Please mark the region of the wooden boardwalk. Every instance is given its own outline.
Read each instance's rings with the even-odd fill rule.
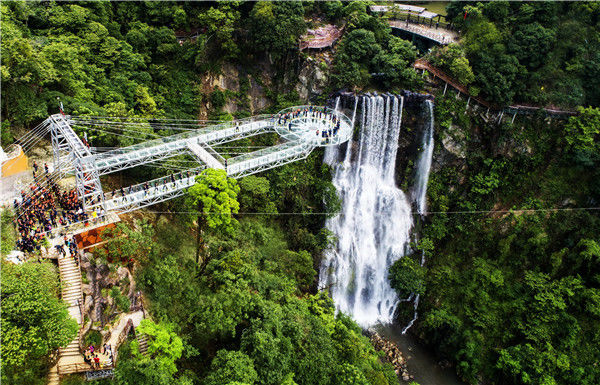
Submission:
[[[493,108],[493,106],[488,102],[478,97],[475,97],[470,94],[466,86],[463,85],[455,79],[451,77],[439,69],[433,66],[425,60],[416,60],[413,66],[416,69],[420,69],[426,71],[430,73],[435,77],[439,78],[447,84],[449,84],[458,91],[466,95],[474,100],[478,103],[488,108]]]
[[[578,114],[576,111],[564,110],[552,107],[545,107],[533,106],[517,105],[501,106],[495,105],[479,97],[476,97],[470,94],[467,87],[463,85],[455,79],[448,75],[443,71],[433,66],[427,61],[419,59],[412,65],[416,69],[420,69],[424,71],[427,71],[434,76],[442,80],[446,85],[444,89],[445,91],[448,84],[460,93],[465,94],[468,98],[489,109],[514,114],[532,114],[540,110],[544,110],[547,115],[562,116],[573,116]]]

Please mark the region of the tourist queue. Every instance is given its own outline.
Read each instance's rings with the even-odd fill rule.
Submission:
[[[86,221],[88,217],[78,197],[76,190],[62,192],[52,179],[48,177],[48,168],[45,164],[45,171],[46,179],[42,184],[42,175],[38,173],[38,164],[34,162],[34,183],[29,186],[29,194],[25,190],[21,191],[21,204],[15,199],[14,206],[17,215],[15,220],[18,233],[20,237],[17,241],[18,250],[28,253],[36,252],[40,250],[48,233],[52,232],[55,228],[64,226],[77,222]],[[76,250],[75,242],[65,239],[65,244],[55,246],[59,255],[66,255],[66,249],[70,251]]]

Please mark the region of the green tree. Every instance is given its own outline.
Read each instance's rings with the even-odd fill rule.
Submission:
[[[78,327],[77,322],[70,317],[65,303],[58,298],[59,286],[56,270],[50,263],[27,263],[16,265],[2,261],[1,327],[2,347],[2,381],[8,383],[34,383],[39,378],[44,376],[43,365],[49,354],[60,347],[64,347],[77,335]]]
[[[252,359],[242,352],[237,351],[219,350],[211,363],[210,372],[203,382],[206,385],[215,385],[228,384],[236,382],[251,385],[257,381],[258,376],[253,363]]]
[[[150,361],[158,363],[160,370],[165,372],[172,376],[178,371],[175,363],[181,356],[184,349],[182,339],[175,333],[173,324],[161,323],[157,324],[149,319],[144,319],[136,329],[136,333],[142,334],[148,336],[148,346],[146,354],[142,355],[139,350],[139,345],[137,340],[132,342],[132,352],[135,357],[142,361]]]
[[[192,385],[193,383],[189,377],[184,375],[176,378],[157,361],[148,359],[139,360],[135,358],[123,358],[120,350],[119,364],[116,366],[114,381],[119,385]]]
[[[356,29],[345,35],[340,44],[335,58],[334,69],[334,77],[338,87],[362,87],[366,85],[370,79],[371,63],[374,57],[378,57],[381,53],[382,49],[378,43],[373,32],[363,29]]]
[[[426,270],[421,266],[412,257],[403,257],[398,260],[390,267],[389,276],[391,287],[395,289],[401,298],[405,298],[412,293],[415,294],[423,294],[425,290],[424,280]]]
[[[250,40],[250,49],[256,52],[264,52],[270,55],[276,61],[280,60],[285,57],[289,50],[296,48],[300,37],[306,30],[306,24],[304,18],[304,9],[301,2],[280,2],[260,1],[255,3],[252,9],[248,20],[251,39]]]
[[[0,255],[5,256],[15,249],[17,237],[17,232],[14,225],[14,215],[12,211],[4,209],[0,212],[0,229],[1,233],[0,238]]]
[[[200,252],[203,242],[201,239],[201,235],[205,227],[226,234],[232,231],[237,221],[231,216],[239,211],[239,205],[237,198],[240,189],[237,183],[234,179],[228,178],[224,170],[208,169],[202,172],[196,179],[196,184],[189,188],[187,197],[188,207],[198,209],[198,220],[197,238],[196,263],[199,263]],[[205,257],[203,263],[203,269],[208,261]]]
[[[270,201],[269,196],[270,188],[271,188],[269,180],[264,177],[259,177],[251,175],[243,178],[239,180],[240,192],[239,198],[240,208],[243,212],[253,211],[267,213],[276,213],[277,209],[273,202]]]
[[[200,24],[208,27],[208,33],[214,36],[214,40],[218,46],[221,53],[222,59],[226,60],[236,58],[239,54],[239,49],[234,39],[234,33],[240,18],[240,13],[237,9],[240,3],[236,1],[219,2],[217,7],[211,7],[206,11],[200,14],[199,19]]]
[[[583,165],[589,166],[593,165],[599,160],[600,154],[600,108],[587,107],[589,108],[578,107],[579,115],[571,117],[568,122],[564,127],[566,141],[569,149],[573,154],[577,162]]]

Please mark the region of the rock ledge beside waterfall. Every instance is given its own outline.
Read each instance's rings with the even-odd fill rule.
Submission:
[[[404,381],[408,381],[414,378],[408,372],[406,361],[403,356],[402,353],[395,343],[389,341],[382,337],[374,329],[368,329],[366,333],[369,337],[371,342],[375,349],[384,352],[387,360],[392,364],[397,375]]]

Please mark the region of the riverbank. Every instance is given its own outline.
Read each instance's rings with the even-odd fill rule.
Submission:
[[[372,329],[368,329],[367,332],[371,342],[375,349],[384,352],[388,361],[392,364],[397,375],[404,381],[409,381],[414,377],[409,374],[407,369],[406,362],[400,350],[395,343],[391,342],[380,336],[376,330]]]
[[[384,339],[390,343],[392,343],[400,350],[403,360],[403,364],[407,373],[409,374],[409,381],[402,379],[406,382],[414,381],[421,385],[467,385],[459,379],[451,367],[442,367],[436,358],[435,353],[421,344],[415,337],[409,334],[401,334],[402,328],[396,325],[380,325],[374,328],[377,333]]]

